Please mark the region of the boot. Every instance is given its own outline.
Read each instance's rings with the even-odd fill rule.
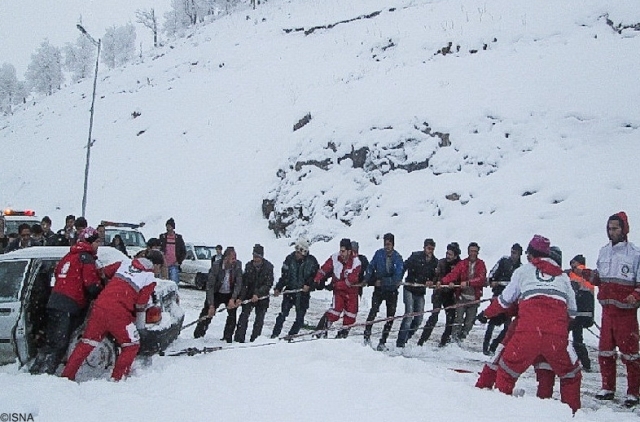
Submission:
[[[380,342],[376,348],[376,351],[380,351],[383,352],[388,351],[388,349],[385,343],[381,341]]]
[[[349,329],[342,328],[344,329],[339,330],[335,338],[339,339],[343,339],[348,337],[349,333]]]
[[[313,336],[316,338],[327,338],[327,331],[330,327],[332,324],[328,319],[325,313],[321,318],[317,326],[315,330],[319,332]],[[319,331],[324,330],[321,332]]]
[[[627,395],[623,403],[625,407],[630,408],[635,407],[639,402],[640,401],[638,397],[633,395]]]
[[[204,336],[206,333],[206,329],[204,325],[205,324],[198,323],[194,331],[194,338],[199,338],[204,337]]]
[[[615,395],[613,391],[602,389],[595,396],[596,399],[601,400],[605,400],[610,401],[614,399]]]

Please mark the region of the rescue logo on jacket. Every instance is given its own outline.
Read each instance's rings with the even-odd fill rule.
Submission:
[[[545,273],[538,269],[536,269],[536,279],[541,282],[545,283],[549,283],[554,281],[556,277]]]
[[[62,267],[59,274],[58,275],[59,278],[66,278],[71,264],[69,261],[66,261]]]

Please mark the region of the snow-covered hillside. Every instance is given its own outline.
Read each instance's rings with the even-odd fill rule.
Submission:
[[[482,3],[380,0],[367,2],[271,2],[255,11],[247,10],[195,29],[191,37],[177,41],[135,65],[100,73],[93,138],[87,217],[90,222],[100,219],[147,221],[150,235],[160,231],[166,218],[173,216],[186,237],[244,246],[273,239],[263,215],[263,201],[276,211],[270,219],[286,220],[287,207],[296,218],[286,229],[287,236],[303,234],[319,240],[345,235],[358,238],[369,251],[378,245],[376,237],[386,231],[395,231],[402,248],[415,248],[426,235],[442,242],[477,240],[491,257],[498,257],[513,240],[524,241],[532,232],[542,232],[570,250],[591,253],[601,241],[604,217],[618,209],[637,210],[638,198],[628,193],[637,184],[631,170],[638,152],[638,88],[633,70],[638,68],[638,30],[614,31],[611,25],[629,25],[640,20],[632,1],[611,6],[601,2],[522,4],[498,1]],[[4,206],[27,206],[54,217],[54,227],[69,213],[79,214],[92,81],[85,81],[35,103],[3,122],[0,131],[5,159],[0,182]],[[312,120],[295,132],[292,126],[309,113]]]
[[[161,232],[168,217],[173,217],[185,239],[236,246],[241,260],[248,260],[253,243],[265,244],[266,255],[278,268],[297,235],[316,240],[310,250],[321,261],[338,248],[335,238],[348,237],[359,240],[362,252],[370,256],[382,245],[382,233],[395,232],[397,248],[405,257],[429,236],[437,240],[436,256],[443,257],[446,243],[477,241],[489,267],[515,242],[526,243],[535,232],[545,235],[569,257],[581,252],[592,266],[599,247],[606,242],[605,220],[620,209],[629,213],[632,241],[640,224],[639,174],[635,169],[640,152],[640,86],[637,82],[640,10],[635,0],[528,1],[328,0],[271,0],[254,10],[247,9],[194,29],[189,37],[172,42],[127,68],[99,71],[86,219],[94,225],[101,219],[147,222],[144,231],[148,238]],[[40,215],[51,215],[55,228],[62,227],[64,215],[80,213],[92,83],[84,80],[0,120],[3,163],[0,172],[1,206],[34,207]],[[353,392],[342,377],[335,388],[355,394],[359,405],[332,392],[325,407],[335,404],[343,416],[391,393],[380,387],[367,397],[370,384],[396,385],[397,390],[421,388],[419,364],[362,353],[359,343],[348,341],[336,349],[331,345],[291,352],[297,366],[305,356],[316,363],[302,375],[310,384],[296,385],[292,374],[258,386],[276,390],[286,383],[289,393],[305,391],[305,399],[321,400],[334,384],[326,372],[334,363],[338,369],[358,368],[353,377],[366,379]],[[45,390],[73,389],[54,394],[58,401],[76,400],[117,390],[127,397],[187,373],[198,389],[213,388],[210,402],[200,414],[192,405],[209,399],[208,392],[194,390],[192,396],[162,394],[163,406],[177,405],[186,414],[170,413],[171,417],[217,415],[225,384],[234,391],[252,383],[252,376],[227,370],[242,359],[214,356],[201,359],[202,365],[216,365],[203,375],[197,365],[167,364],[118,386],[98,382],[72,387],[57,379],[36,383]],[[457,389],[477,405],[511,406],[513,399],[473,391],[470,382],[453,383],[446,379],[446,395]],[[273,414],[263,420],[302,419],[326,420],[338,414],[318,412],[319,406]],[[258,371],[287,353],[285,347],[245,352],[262,364],[245,371]],[[554,420],[571,418],[564,406],[526,400],[529,409],[543,405],[542,419]],[[28,392],[34,382],[28,375],[2,374],[0,382]],[[384,420],[427,417],[409,410],[397,413],[365,412],[366,419]],[[402,376],[368,379],[367,367],[382,367],[391,361],[390,371],[401,368]],[[475,420],[496,419],[490,409],[479,414],[474,411]],[[602,419],[601,413],[576,416],[588,420]],[[440,387],[423,386],[425,399]],[[252,413],[273,402],[253,403]],[[539,420],[536,410],[523,419]],[[515,413],[503,420],[523,420]],[[144,409],[153,410],[146,397]],[[370,365],[355,363],[371,358]]]

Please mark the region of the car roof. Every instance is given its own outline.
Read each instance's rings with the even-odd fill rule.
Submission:
[[[4,254],[0,254],[0,261],[3,261],[17,259],[44,259],[49,258],[60,259],[66,255],[71,249],[67,246],[36,246],[17,250],[15,251]],[[100,261],[110,263],[130,259],[124,254],[115,248],[108,246],[100,246],[98,249],[98,258]]]
[[[127,231],[136,232],[140,232],[140,230],[129,227],[121,227],[109,226],[105,226],[105,232],[110,232],[108,231],[115,232],[120,232]]]

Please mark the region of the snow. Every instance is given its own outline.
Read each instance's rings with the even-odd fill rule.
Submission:
[[[241,260],[248,260],[254,243],[265,244],[265,255],[278,269],[299,233],[315,240],[310,251],[323,263],[343,236],[358,240],[362,252],[371,258],[386,231],[395,233],[396,248],[405,258],[429,236],[437,241],[436,256],[443,257],[446,243],[477,241],[489,269],[516,241],[525,245],[535,232],[547,236],[564,251],[565,261],[581,252],[593,266],[600,246],[606,243],[605,220],[617,210],[628,211],[633,241],[640,207],[637,171],[640,87],[638,80],[640,32],[629,29],[616,33],[605,20],[630,25],[640,22],[640,10],[634,0],[556,2],[384,0],[354,1],[270,0],[253,11],[248,8],[193,29],[189,37],[173,41],[127,67],[99,71],[86,219],[94,226],[101,220],[145,222],[145,237],[156,237],[170,216],[186,239],[235,246]],[[483,356],[471,346],[409,348],[404,352],[378,353],[362,346],[355,335],[344,341],[326,340],[222,351],[193,357],[155,357],[150,367],[137,362],[133,376],[121,384],[98,380],[77,384],[50,376],[32,377],[11,364],[0,369],[0,411],[35,413],[38,420],[203,420],[210,417],[232,420],[389,420],[437,418],[456,420],[576,420],[621,421],[638,416],[604,409],[583,409],[573,419],[569,408],[555,400],[537,400],[531,372],[518,383],[528,392],[522,399],[473,388],[475,374],[459,374],[447,368],[480,369]],[[2,205],[35,209],[39,216],[51,215],[55,230],[63,225],[64,215],[80,213],[92,84],[88,79],[26,105],[12,116],[0,118]],[[284,208],[303,205],[308,224],[297,223],[291,237],[276,238],[262,215],[262,201],[268,197]],[[217,345],[224,318],[217,318],[204,340],[194,341],[186,329],[174,347]],[[183,291],[186,322],[196,319],[203,299],[199,292]],[[337,161],[353,149],[371,148],[370,167],[355,168],[353,159]],[[331,296],[316,292],[307,322],[314,324]],[[73,40],[76,9],[68,8],[70,17],[71,33],[47,33],[55,44]],[[390,163],[420,162],[428,158],[429,167],[418,171],[390,170]],[[283,30],[322,26],[374,13],[381,14],[309,33]],[[450,134],[450,147],[421,132],[424,122],[435,132]],[[26,37],[22,45],[1,34],[3,48],[34,50]],[[308,165],[295,172],[296,162],[331,159],[327,170]],[[87,29],[119,23],[107,17],[93,24],[86,13],[82,16]],[[149,7],[149,1],[107,6],[117,11]],[[273,299],[264,333],[268,334],[280,301]],[[0,28],[21,23],[11,14],[0,16]],[[585,386],[598,388],[598,374],[585,374]],[[357,320],[364,320],[371,294],[367,291]],[[312,120],[294,133],[293,125],[310,112]],[[451,41],[453,54],[436,54]],[[594,347],[598,340],[588,332],[587,343]],[[280,169],[288,172],[284,182],[276,175]],[[461,198],[454,201],[444,198],[454,192]]]

